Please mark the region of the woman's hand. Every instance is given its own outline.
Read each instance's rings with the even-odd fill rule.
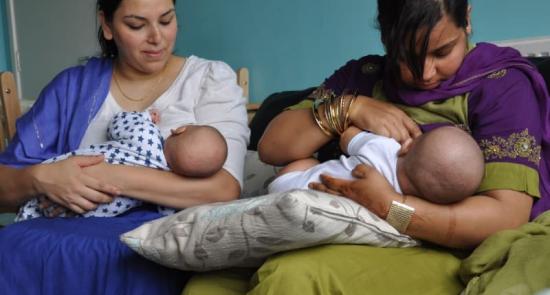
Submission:
[[[399,142],[402,146],[402,152],[407,152],[413,139],[421,135],[421,131],[417,124],[402,111],[394,105],[365,96],[359,96],[356,100],[350,111],[350,117],[352,124],[361,129],[380,135],[393,138]]]
[[[83,173],[83,169],[104,163],[102,156],[76,156],[54,163],[37,165],[34,173],[35,177],[34,185],[35,189],[38,193],[46,196],[49,200],[70,210],[78,214],[82,214],[96,208],[98,203],[107,203],[112,201],[112,197],[119,194],[118,188],[106,183],[100,181]]]
[[[356,179],[350,180],[339,179],[324,175],[320,175],[322,183],[310,183],[310,188],[325,192],[343,196],[353,200],[365,207],[377,215],[382,218],[386,218],[392,200],[401,201],[401,195],[397,193],[384,177],[374,168],[368,165],[360,164],[353,169],[352,174]]]

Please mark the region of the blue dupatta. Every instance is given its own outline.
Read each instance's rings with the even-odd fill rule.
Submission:
[[[0,164],[8,165],[17,168],[40,163],[49,158],[77,149],[90,123],[102,105],[109,91],[112,72],[112,61],[108,59],[92,58],[83,66],[76,66],[63,71],[58,75],[43,89],[34,105],[30,110],[17,120],[16,126],[17,132],[7,148],[0,156]]]

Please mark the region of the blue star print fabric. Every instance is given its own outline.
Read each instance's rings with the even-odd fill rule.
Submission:
[[[104,155],[105,161],[111,164],[116,164],[147,167],[165,170],[169,170],[163,151],[163,140],[159,128],[152,122],[151,115],[147,112],[121,112],[116,114],[111,121],[107,130],[109,141],[49,159],[43,163],[51,163],[66,159],[71,156],[80,155]],[[143,204],[141,201],[127,197],[115,197],[112,202],[99,205],[95,210],[87,212],[81,216],[88,217],[110,217],[118,215]],[[29,201],[20,208],[15,220],[20,221],[50,215],[58,206],[51,206],[46,209],[41,209],[40,204],[44,198],[36,198]],[[159,212],[165,215],[173,213],[173,209],[159,206]],[[57,216],[68,217],[72,215],[66,212]]]

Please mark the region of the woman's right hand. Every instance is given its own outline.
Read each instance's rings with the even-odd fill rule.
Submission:
[[[361,129],[380,135],[393,138],[399,142],[402,146],[402,152],[406,152],[410,146],[412,139],[421,135],[421,131],[417,124],[404,112],[392,104],[364,96],[358,96],[350,111],[350,117],[352,124]]]
[[[35,166],[33,173],[34,177],[34,186],[37,193],[44,195],[51,201],[64,207],[78,214],[82,214],[96,208],[98,204],[112,202],[112,197],[119,194],[119,189],[109,184],[103,183],[83,173],[82,168],[95,165],[103,162],[103,156],[74,156],[67,159],[57,162],[49,164],[42,164]]]

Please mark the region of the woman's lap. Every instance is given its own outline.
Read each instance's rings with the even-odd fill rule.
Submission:
[[[296,251],[292,251],[273,256],[253,274],[245,272],[215,272],[198,275],[192,278],[185,290],[184,295],[259,294],[298,294],[302,295],[317,294],[458,294],[463,288],[457,273],[461,260],[450,253],[441,250],[428,248],[381,248],[357,245],[330,245]]]
[[[119,241],[119,235],[138,226],[147,221],[160,217],[157,213],[144,209],[138,209],[123,216],[111,218],[46,219],[40,218],[13,224],[0,230],[0,290],[7,294],[179,294],[185,282],[185,273],[160,266],[141,257]]]

